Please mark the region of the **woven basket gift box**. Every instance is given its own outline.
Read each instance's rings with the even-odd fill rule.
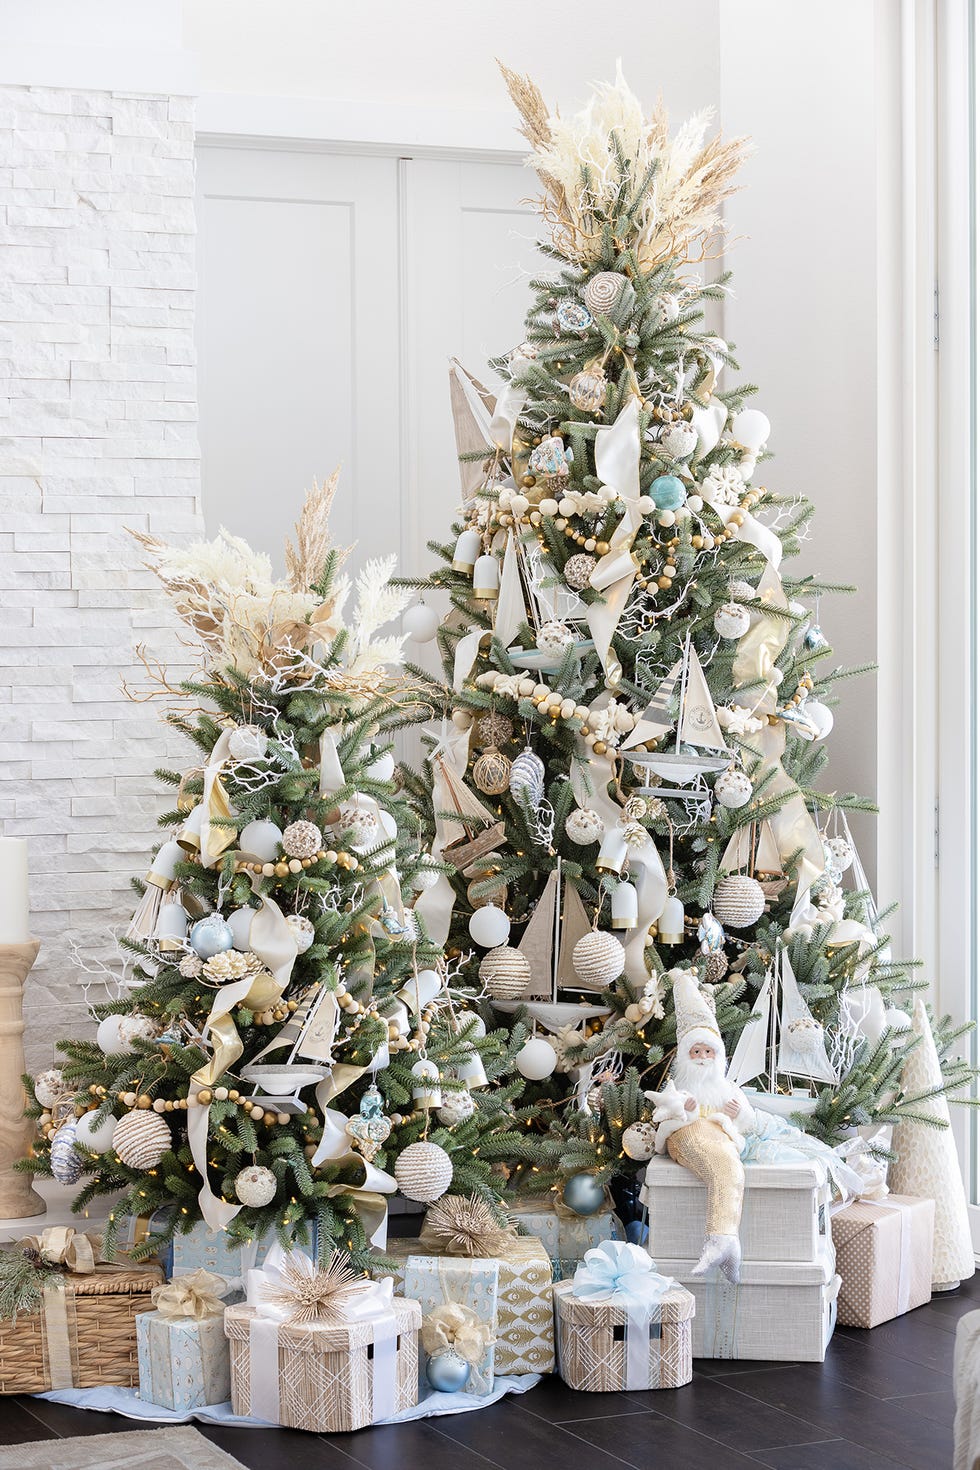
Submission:
[[[554,1284],[559,1373],[565,1383],[575,1390],[587,1392],[624,1391],[627,1386],[627,1305],[621,1300],[598,1301],[574,1297],[571,1280]],[[678,1388],[692,1381],[692,1322],[695,1312],[695,1299],[689,1291],[676,1284],[661,1297],[649,1323],[649,1376],[645,1388]]]
[[[136,1316],[149,1310],[151,1290],[163,1281],[163,1271],[157,1266],[100,1266],[94,1273],[66,1274],[49,1285],[40,1311],[33,1313],[20,1312],[14,1319],[0,1321],[0,1394],[43,1393],[57,1387],[91,1388],[109,1385],[135,1388],[139,1380]]]
[[[279,1424],[318,1433],[354,1431],[373,1422],[374,1382],[374,1344],[377,1319],[346,1323],[278,1324]],[[418,1303],[395,1297],[391,1304],[397,1323],[395,1413],[414,1406],[418,1400],[418,1337],[422,1315]],[[243,1304],[228,1307],[225,1312],[225,1333],[230,1343],[232,1408],[237,1415],[251,1414],[250,1351],[250,1325],[256,1310]]]

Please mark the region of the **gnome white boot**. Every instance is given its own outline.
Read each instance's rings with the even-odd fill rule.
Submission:
[[[740,1278],[741,1248],[739,1237],[735,1235],[721,1234],[710,1234],[706,1237],[701,1256],[691,1274],[698,1277],[707,1275],[713,1268],[717,1268],[730,1283],[738,1284]]]

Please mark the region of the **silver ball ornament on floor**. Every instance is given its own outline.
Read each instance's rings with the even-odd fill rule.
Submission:
[[[428,1358],[425,1370],[427,1382],[435,1391],[443,1393],[453,1393],[463,1391],[469,1378],[471,1369],[469,1362],[452,1349]]]
[[[746,805],[751,799],[753,792],[752,780],[743,772],[733,768],[721,772],[715,782],[714,791],[715,800],[722,806],[729,809],[738,809]]]
[[[141,1109],[125,1114],[116,1124],[113,1134],[112,1147],[126,1167],[140,1171],[146,1171],[157,1166],[172,1146],[170,1129],[161,1116],[154,1111]]]
[[[564,1184],[562,1197],[565,1205],[579,1215],[586,1216],[596,1213],[606,1201],[605,1188],[594,1174],[582,1172],[570,1176]]]
[[[578,979],[589,988],[609,988],[622,975],[625,964],[625,953],[621,942],[612,934],[606,931],[594,930],[581,937],[576,943],[572,952],[572,965]]]
[[[188,938],[192,949],[202,960],[206,960],[234,947],[234,935],[230,926],[220,914],[211,914],[199,920],[192,926]]]
[[[637,1122],[627,1127],[622,1133],[622,1145],[627,1157],[635,1161],[644,1162],[650,1160],[655,1154],[656,1126],[649,1122]]]
[[[395,1161],[393,1173],[401,1193],[416,1202],[429,1203],[441,1198],[452,1182],[453,1166],[450,1157],[439,1145],[426,1141],[419,1141],[405,1148]]]
[[[732,874],[719,880],[712,897],[712,910],[719,921],[730,928],[745,928],[756,922],[762,915],[765,909],[765,894],[757,880],[747,875]]]
[[[52,1175],[60,1184],[71,1185],[77,1182],[83,1172],[83,1162],[74,1147],[77,1128],[76,1120],[72,1118],[61,1125],[52,1139],[50,1151],[50,1162]]]
[[[265,1166],[250,1165],[240,1171],[234,1180],[234,1187],[237,1198],[248,1208],[261,1208],[269,1204],[275,1197],[277,1190],[277,1181],[273,1172]]]

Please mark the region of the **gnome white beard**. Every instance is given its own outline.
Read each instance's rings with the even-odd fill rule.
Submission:
[[[701,1107],[719,1111],[737,1095],[737,1089],[725,1078],[725,1061],[718,1051],[710,1061],[702,1059],[694,1060],[686,1051],[677,1054],[672,1071],[673,1080],[679,1090],[689,1093]]]

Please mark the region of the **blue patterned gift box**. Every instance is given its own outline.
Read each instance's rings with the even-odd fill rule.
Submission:
[[[498,1261],[489,1259],[467,1259],[428,1255],[409,1255],[404,1263],[403,1286],[404,1296],[419,1303],[423,1321],[435,1309],[445,1304],[454,1303],[469,1307],[490,1330],[491,1341],[481,1362],[472,1366],[466,1390],[480,1397],[492,1392],[494,1371],[494,1339],[497,1333]],[[420,1376],[424,1374],[424,1366],[420,1361]]]
[[[520,1197],[506,1203],[507,1212],[517,1226],[541,1241],[555,1268],[557,1280],[570,1273],[568,1267],[584,1259],[585,1253],[605,1240],[624,1240],[625,1233],[619,1218],[610,1207],[589,1216],[578,1215],[562,1207],[554,1194]]]
[[[212,1233],[203,1221],[198,1221],[187,1234],[175,1234],[169,1250],[161,1256],[168,1276],[175,1278],[201,1268],[222,1276],[229,1285],[237,1290],[243,1288],[249,1270],[262,1267],[268,1253],[276,1243],[276,1235],[271,1233],[243,1245],[225,1232]],[[306,1221],[307,1244],[298,1243],[302,1249],[315,1258],[317,1253],[317,1226],[315,1221]]]
[[[230,1400],[230,1366],[229,1345],[224,1333],[224,1314],[222,1310],[202,1319],[168,1317],[158,1311],[139,1314],[136,1319],[140,1399],[176,1411],[184,1411]]]

